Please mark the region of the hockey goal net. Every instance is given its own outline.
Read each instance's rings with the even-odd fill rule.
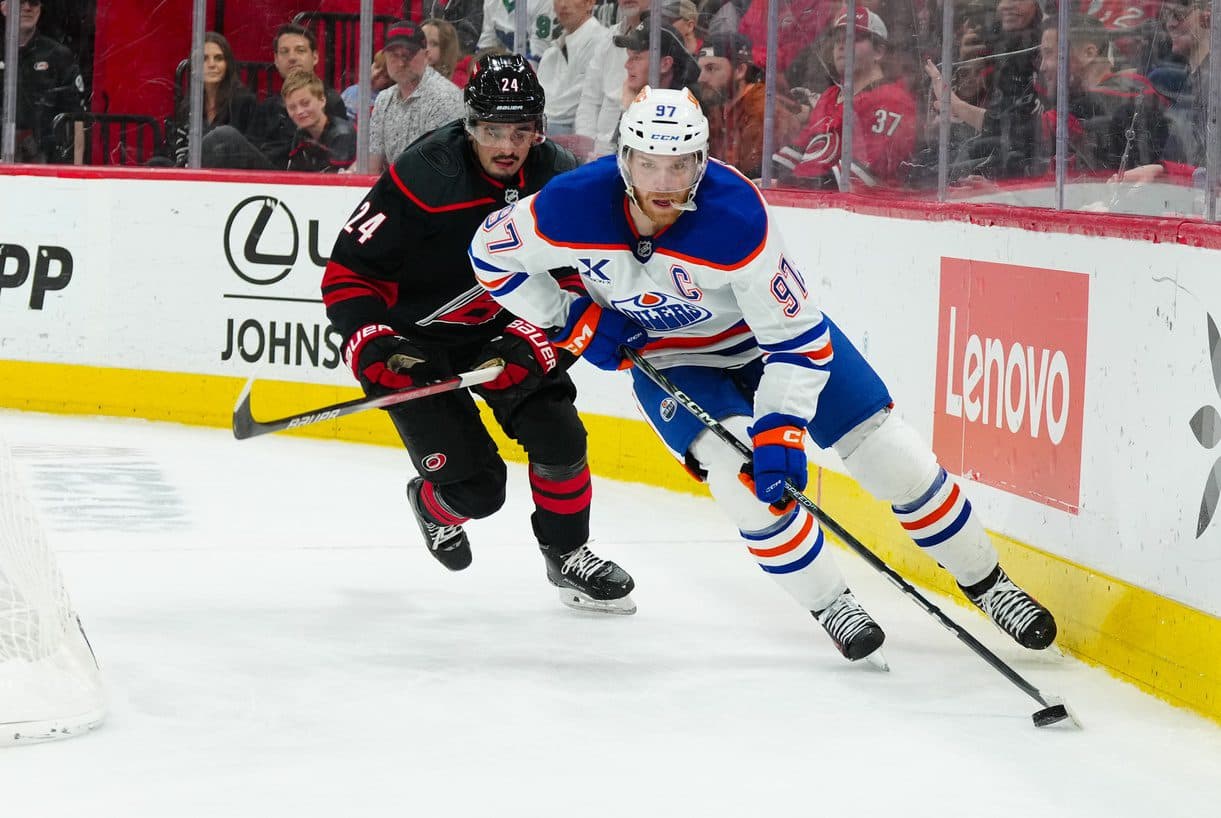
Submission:
[[[48,546],[19,469],[5,440],[0,436],[0,746],[72,736],[98,726],[106,715],[106,700],[96,660],[70,602],[56,559]]]

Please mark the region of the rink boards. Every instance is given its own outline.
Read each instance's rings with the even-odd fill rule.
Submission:
[[[1166,699],[1221,719],[1221,522],[1214,519],[1221,482],[1221,351],[1213,316],[1221,312],[1220,253],[1209,233],[1174,222],[1079,216],[1035,223],[1027,213],[996,208],[881,208],[852,199],[844,210],[819,199],[776,196],[775,217],[811,293],[883,374],[903,415],[930,439],[945,466],[961,476],[1013,573],[1059,614],[1063,647]],[[255,417],[288,414],[355,396],[317,290],[332,239],[364,193],[366,179],[320,188],[311,177],[201,181],[188,174],[67,172],[67,176],[13,174],[0,178],[0,406],[40,411],[129,416],[225,427],[243,380],[256,376]],[[635,413],[625,376],[600,373],[582,365],[575,369],[597,474],[685,491],[703,490],[672,462]],[[862,495],[828,457],[809,492],[841,522],[911,578],[949,592],[951,583],[911,547],[885,507]],[[398,445],[384,415],[372,412],[302,430],[303,434]],[[1134,225],[1143,234],[1120,239]]]

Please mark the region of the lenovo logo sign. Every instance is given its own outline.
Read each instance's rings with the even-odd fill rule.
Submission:
[[[977,481],[1075,514],[1079,508],[1084,387],[1088,318],[1088,276],[1076,273],[987,262],[942,258],[934,430],[934,450],[947,469]]]

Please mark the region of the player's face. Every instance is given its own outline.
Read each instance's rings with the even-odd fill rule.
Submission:
[[[716,105],[727,101],[732,95],[730,90],[733,72],[733,67],[729,59],[721,57],[706,56],[699,59],[700,73],[698,82],[702,91],[702,99],[705,105]]]
[[[1178,56],[1189,56],[1198,43],[1207,38],[1207,31],[1202,22],[1207,14],[1194,6],[1186,6],[1175,3],[1167,3],[1162,8],[1161,17],[1171,42],[1171,51]]]
[[[500,123],[477,121],[469,131],[474,150],[484,172],[496,179],[508,180],[517,173],[526,159],[532,146],[543,140],[534,122],[510,123]]]
[[[285,101],[285,107],[290,118],[298,128],[309,129],[316,128],[325,124],[325,99],[315,95],[309,88],[300,88],[288,95]]]
[[[205,84],[219,84],[225,76],[227,64],[221,47],[215,43],[207,42],[204,47],[203,72]]]
[[[308,40],[303,36],[296,34],[284,34],[279,37],[276,45],[275,64],[278,71],[285,79],[291,72],[299,70],[313,73],[317,62],[317,52],[311,49]]]
[[[628,166],[635,193],[636,205],[656,224],[670,224],[682,213],[673,205],[685,203],[690,194],[690,188],[695,181],[698,170],[698,158],[696,154],[688,154],[677,156],[657,156],[633,150],[629,155]]]

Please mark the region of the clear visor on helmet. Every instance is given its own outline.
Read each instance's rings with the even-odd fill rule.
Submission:
[[[468,122],[466,128],[471,137],[481,146],[490,148],[508,145],[515,148],[527,145],[537,145],[545,142],[545,135],[535,122],[502,123],[482,122]]]
[[[621,153],[619,164],[625,182],[633,192],[665,195],[672,194],[676,198],[683,198],[678,194],[686,194],[700,182],[706,165],[704,151],[675,155],[651,154],[625,147]]]

